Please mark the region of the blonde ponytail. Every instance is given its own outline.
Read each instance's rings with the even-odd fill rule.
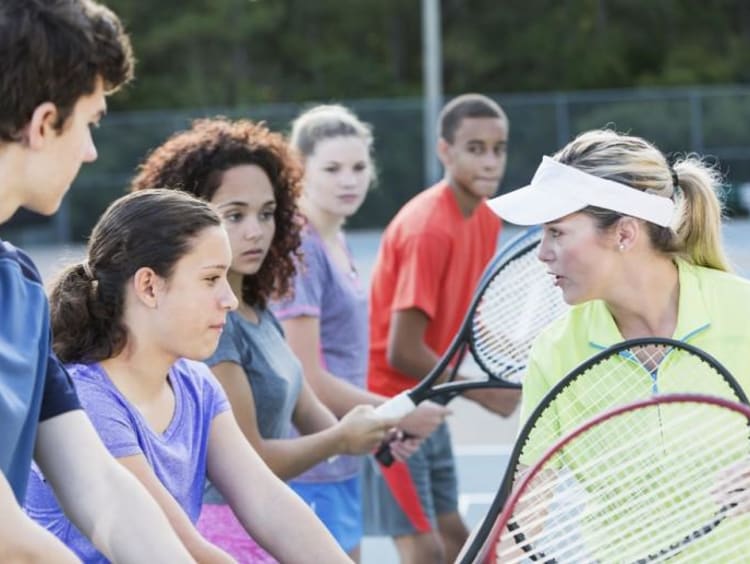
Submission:
[[[721,178],[718,171],[704,162],[696,155],[689,155],[676,161],[673,167],[679,182],[678,197],[681,213],[677,222],[673,227],[686,259],[697,265],[728,272],[732,269],[722,245],[721,223],[722,217],[722,203],[717,193],[721,186]]]

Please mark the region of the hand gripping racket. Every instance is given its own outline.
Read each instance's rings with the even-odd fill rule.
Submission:
[[[561,293],[536,255],[542,234],[542,228],[534,227],[519,235],[503,247],[485,270],[460,329],[448,349],[430,373],[414,388],[398,395],[376,408],[377,412],[389,417],[401,417],[413,410],[416,405],[428,398],[444,405],[466,389],[494,387],[503,388],[520,388],[532,342],[544,327],[567,311],[568,307],[563,300]],[[468,349],[484,378],[454,382],[460,364]],[[384,464],[391,457],[388,448],[386,444],[375,454]],[[450,370],[447,383],[440,383],[446,370]]]
[[[644,338],[621,342],[597,354],[577,367],[555,385],[531,414],[521,429],[499,490],[487,514],[463,549],[459,561],[463,564],[474,562],[505,504],[513,486],[524,468],[533,465],[546,450],[558,439],[587,420],[610,408],[664,393],[698,393],[716,395],[747,404],[747,396],[733,376],[715,359],[703,351],[682,341],[660,338]]]
[[[556,442],[521,478],[490,534],[489,551],[479,555],[479,561],[508,564],[532,561],[551,563],[617,563],[636,564],[652,562],[741,563],[750,559],[750,407],[715,396],[683,394],[657,396],[615,408],[591,419]]]

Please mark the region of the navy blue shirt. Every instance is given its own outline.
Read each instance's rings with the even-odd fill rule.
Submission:
[[[52,351],[48,301],[36,267],[28,255],[0,239],[0,469],[8,481],[19,503],[24,499],[38,423],[63,413],[81,408],[69,376]]]

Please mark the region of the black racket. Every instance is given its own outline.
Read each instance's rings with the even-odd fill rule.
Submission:
[[[448,349],[430,373],[413,389],[403,392],[376,408],[377,412],[389,417],[400,417],[410,412],[418,404],[427,399],[445,404],[467,389],[494,387],[501,388],[520,388],[532,342],[544,327],[567,311],[568,307],[562,299],[562,294],[536,255],[543,231],[540,227],[532,227],[513,239],[501,249],[485,270],[460,329]],[[478,379],[453,381],[467,349],[482,373]],[[392,461],[388,446],[384,444],[375,455],[385,465]],[[438,384],[449,369],[448,382]]]
[[[720,563],[747,562],[750,557],[750,407],[719,397],[693,394],[660,395],[621,406],[598,415],[557,441],[521,478],[491,532],[485,549],[476,561],[509,564],[531,561],[551,563],[618,562],[629,564],[670,561],[677,562]]]
[[[505,504],[513,486],[523,468],[533,465],[552,444],[565,434],[591,418],[610,408],[664,393],[692,393],[716,395],[746,404],[748,400],[742,388],[725,367],[705,352],[684,342],[662,338],[644,338],[621,342],[597,354],[574,369],[551,389],[525,422],[516,441],[500,488],[487,514],[463,549],[459,561],[463,564],[474,562]]]

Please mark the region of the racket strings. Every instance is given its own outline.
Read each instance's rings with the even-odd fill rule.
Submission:
[[[538,417],[524,444],[520,458],[524,465],[531,465],[561,436],[596,415],[612,407],[652,396],[655,389],[660,392],[674,392],[709,393],[733,399],[738,399],[722,374],[700,357],[685,350],[673,350],[666,346],[652,347],[645,349],[641,347],[623,350],[620,354],[606,358],[579,375],[564,388]],[[658,425],[659,414],[657,410],[655,425]]]
[[[674,404],[635,411],[628,417],[618,416],[579,435],[545,465],[525,489],[510,520],[524,535],[523,543],[531,552],[559,562],[619,562],[662,561],[684,551],[693,562],[732,562],[726,558],[738,550],[724,550],[722,542],[736,543],[746,537],[747,515],[715,525],[721,504],[710,493],[718,482],[717,475],[738,463],[750,465],[750,439],[747,419],[736,412],[703,405],[698,409],[693,405]],[[527,561],[528,555],[512,539],[514,533],[503,530],[496,561],[506,563]],[[663,430],[655,429],[651,424],[658,409],[663,417]],[[702,538],[711,541],[699,545]]]
[[[672,483],[663,479],[663,467],[647,476],[629,480],[623,477],[623,470],[634,477],[639,474],[632,472],[633,467],[640,468],[648,468],[653,462],[653,455],[634,457],[629,442],[623,447],[610,451],[618,466],[623,465],[622,468],[615,468],[602,472],[598,465],[589,464],[575,469],[575,475],[592,477],[585,485],[587,491],[591,492],[588,498],[580,496],[573,500],[574,506],[567,509],[581,513],[581,521],[592,520],[599,523],[598,532],[600,537],[608,539],[616,533],[623,518],[637,523],[645,530],[653,530],[663,517],[653,512],[652,508],[631,502],[649,495],[668,500],[678,496],[683,496],[687,492],[677,490]],[[683,453],[672,457],[666,466],[670,468],[686,463],[698,453]],[[540,496],[544,498],[552,495],[554,491],[548,488],[536,493],[538,486],[534,485],[535,497],[530,501],[537,505]],[[559,541],[565,539],[560,528],[553,526],[548,528],[548,533]],[[640,439],[658,443],[661,437],[655,432]],[[618,519],[609,519],[609,526],[604,524],[613,507],[618,509]],[[596,440],[596,444],[588,445],[592,450],[598,451],[607,446]],[[619,484],[617,488],[611,488],[612,483]],[[726,447],[732,443],[727,440]],[[717,443],[714,447],[723,446]],[[596,495],[600,492],[607,495]],[[681,424],[688,424],[687,420]]]
[[[502,375],[503,379],[519,382],[523,379],[529,351],[534,340],[543,328],[566,312],[568,307],[563,300],[561,291],[553,285],[553,280],[537,257],[534,245],[530,250],[510,261],[497,273],[484,290],[472,319],[472,343],[474,355],[481,366],[494,376]]]

